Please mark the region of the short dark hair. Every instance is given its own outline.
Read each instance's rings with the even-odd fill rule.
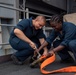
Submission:
[[[43,16],[37,16],[35,19],[35,20],[42,21],[46,24],[46,18]]]

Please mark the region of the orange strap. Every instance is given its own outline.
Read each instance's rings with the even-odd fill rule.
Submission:
[[[42,63],[40,67],[41,73],[46,74],[48,74],[60,72],[76,72],[76,66],[72,66],[63,68],[57,70],[49,71],[44,70],[45,67],[55,61],[55,54],[52,54],[54,55],[48,58]],[[45,56],[42,56],[41,59],[46,58]]]

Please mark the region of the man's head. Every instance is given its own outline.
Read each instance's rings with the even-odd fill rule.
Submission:
[[[46,18],[43,16],[37,16],[33,21],[33,25],[36,30],[41,29],[46,23]]]
[[[61,31],[62,29],[63,17],[60,15],[55,15],[51,17],[50,22],[50,26],[56,30],[57,31]]]

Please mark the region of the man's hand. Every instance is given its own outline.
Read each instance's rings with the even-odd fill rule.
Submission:
[[[49,53],[51,57],[54,53],[54,51],[52,49],[51,51],[49,51],[48,55]]]
[[[35,50],[37,49],[36,44],[32,42],[29,44],[31,47],[32,48]]]
[[[44,50],[43,55],[46,56],[48,55],[48,50]]]

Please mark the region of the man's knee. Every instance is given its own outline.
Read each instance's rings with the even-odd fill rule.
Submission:
[[[72,48],[76,47],[76,42],[74,41],[70,41],[69,43],[69,47]]]

